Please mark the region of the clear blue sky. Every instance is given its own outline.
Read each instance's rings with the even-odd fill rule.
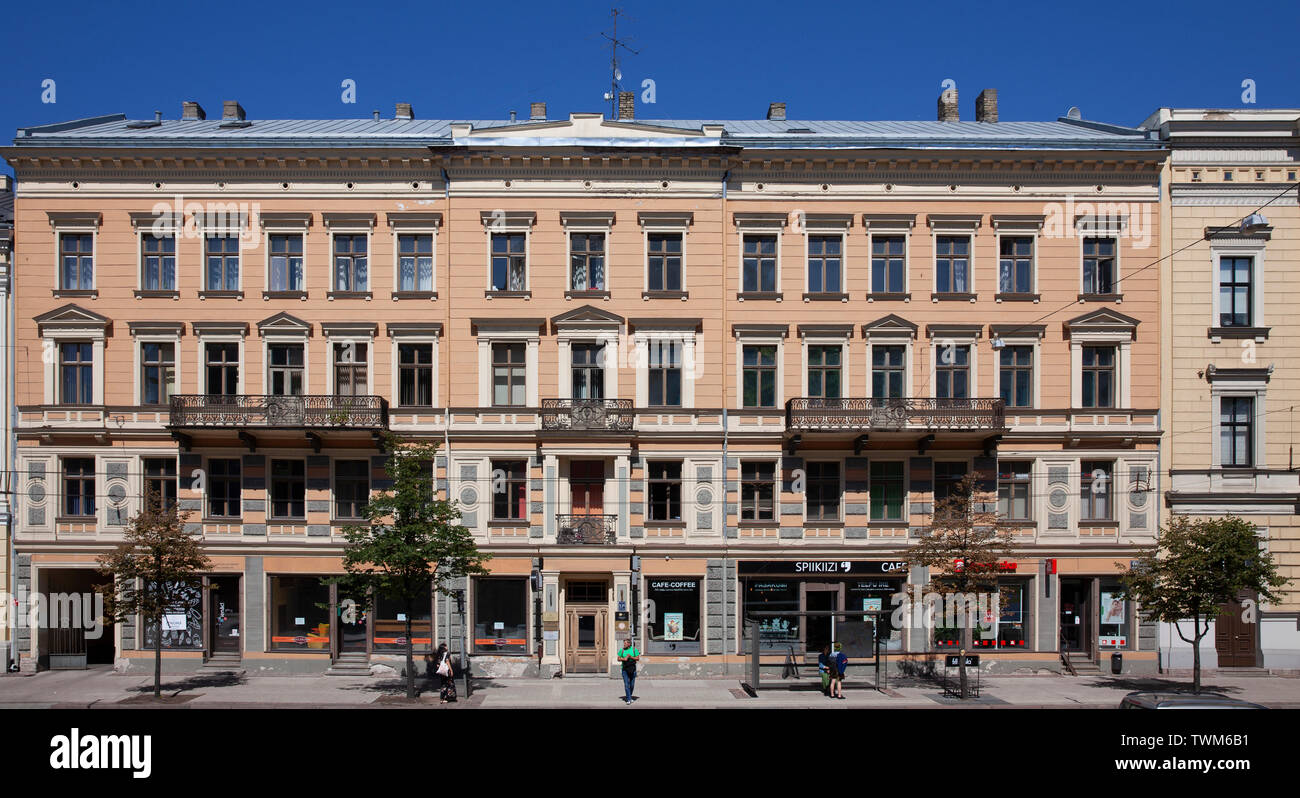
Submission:
[[[1054,119],[1076,104],[1087,118],[1134,125],[1160,105],[1242,107],[1242,80],[1256,81],[1258,107],[1300,107],[1300,60],[1295,45],[1300,6],[1295,0],[1254,0],[1248,3],[1054,2],[734,2],[626,0],[620,29],[640,55],[624,54],[624,87],[638,89],[646,77],[656,81],[656,105],[638,107],[641,118],[756,118],[776,99],[788,102],[790,119],[933,119],[942,80],[950,78],[959,86],[962,118],[973,118],[974,98],[983,87],[998,87],[1003,120]],[[17,127],[116,112],[142,119],[157,109],[177,118],[182,100],[199,100],[212,117],[225,99],[239,99],[251,118],[365,117],[375,108],[389,118],[395,101],[411,101],[419,118],[504,118],[512,108],[526,116],[529,101],[546,100],[552,117],[608,108],[601,98],[609,83],[608,50],[600,32],[609,28],[610,0],[583,0],[562,5],[533,2],[287,2],[272,0],[133,2],[13,2],[2,16],[8,30],[0,42],[0,139],[8,143]],[[356,80],[356,104],[341,102],[343,80]],[[42,81],[55,80],[56,103],[42,103]]]

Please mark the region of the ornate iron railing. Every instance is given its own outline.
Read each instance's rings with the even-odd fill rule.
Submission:
[[[557,543],[566,544],[611,544],[616,542],[617,533],[616,528],[618,515],[608,514],[593,514],[589,515],[577,514],[557,514]]]
[[[266,428],[329,427],[379,429],[388,427],[388,405],[383,397],[372,395],[346,396],[320,395],[176,395],[171,398],[169,424],[173,427],[262,427]]]
[[[927,398],[819,398],[801,397],[787,401],[787,428],[798,430],[820,430],[853,429],[888,431],[944,429],[997,430],[1005,427],[1005,405],[1002,399],[977,398],[957,399]]]
[[[627,432],[632,431],[635,413],[633,400],[625,399],[543,399],[541,409],[541,428],[545,431],[588,431]]]

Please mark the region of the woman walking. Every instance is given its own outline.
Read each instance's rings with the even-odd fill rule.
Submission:
[[[441,643],[435,655],[436,671],[441,680],[440,693],[440,703],[444,704],[456,701],[456,693],[450,656],[446,643]]]

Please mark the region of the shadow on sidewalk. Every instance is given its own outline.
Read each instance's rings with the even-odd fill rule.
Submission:
[[[1087,687],[1106,688],[1126,693],[1133,692],[1162,692],[1191,693],[1194,685],[1191,680],[1184,681],[1172,678],[1150,677],[1094,677],[1084,683]],[[1207,684],[1203,682],[1201,692],[1225,694],[1241,693],[1242,689],[1236,686]]]
[[[214,688],[240,686],[247,683],[243,674],[234,672],[220,672],[218,673],[189,676],[179,680],[163,680],[159,688],[163,691],[183,691],[204,688]],[[152,679],[148,683],[131,688],[127,691],[141,694],[148,694],[153,692]]]

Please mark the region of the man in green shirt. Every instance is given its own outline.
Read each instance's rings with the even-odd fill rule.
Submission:
[[[623,641],[623,648],[618,651],[618,659],[622,665],[622,675],[625,688],[625,703],[630,705],[634,699],[633,693],[637,672],[637,663],[640,653],[638,649],[634,647],[632,640],[628,638]]]

